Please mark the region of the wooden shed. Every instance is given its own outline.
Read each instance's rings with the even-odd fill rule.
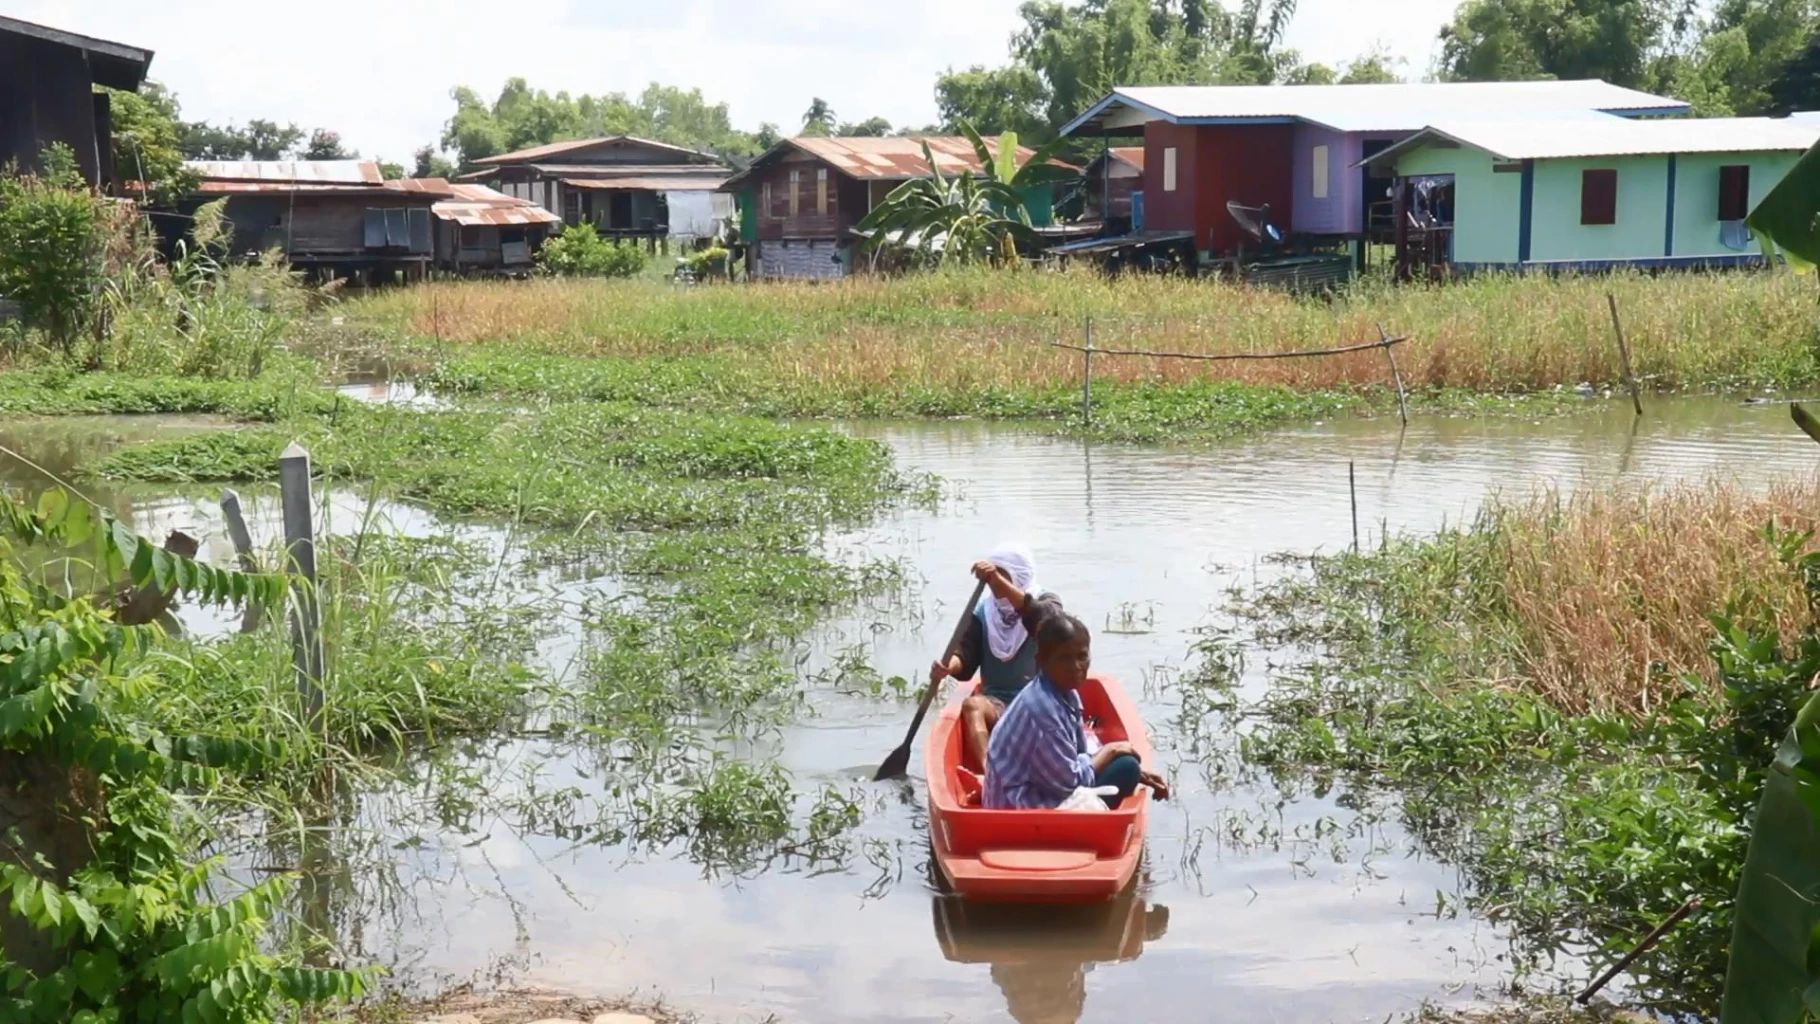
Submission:
[[[539,205],[478,184],[450,184],[440,179],[420,179],[427,186],[448,188],[452,198],[438,200],[431,209],[435,220],[435,268],[456,273],[490,273],[521,274],[529,271],[536,252],[550,232],[561,226],[561,219]]]
[[[558,215],[565,224],[591,223],[604,238],[647,240],[655,247],[673,238],[683,239],[715,235],[732,221],[731,201],[715,192],[733,171],[717,155],[627,135],[559,142],[477,160],[478,169],[460,176],[461,183],[484,183],[509,196],[531,202]]]
[[[1142,225],[1134,222],[1133,196],[1142,189],[1146,153],[1143,146],[1108,147],[1088,165],[1083,173],[1086,197],[1086,211],[1089,219],[1101,221],[1108,232],[1122,232],[1141,229]]]
[[[959,136],[931,137],[800,137],[780,141],[722,187],[738,197],[742,239],[748,247],[748,274],[760,278],[826,279],[846,276],[853,269],[856,224],[903,182],[931,174],[922,148],[925,141],[944,175],[986,175],[970,140]],[[1032,222],[1040,228],[1053,222],[1053,189],[1045,184],[1026,197]],[[1021,164],[1035,153],[1022,146],[1017,153]]]
[[[12,162],[27,170],[39,168],[42,152],[54,142],[71,148],[83,177],[94,187],[112,191],[120,185],[112,155],[112,120],[108,93],[95,91],[97,87],[135,92],[142,85],[153,54],[150,50],[94,38],[0,16],[0,167]]]
[[[384,181],[376,162],[360,160],[335,161],[251,161],[191,162],[203,178],[194,195],[184,202],[182,213],[192,213],[205,202],[227,198],[226,215],[233,229],[232,244],[236,252],[248,256],[276,250],[293,266],[319,277],[352,279],[367,284],[424,277],[434,256],[433,204],[452,195],[446,181]]]

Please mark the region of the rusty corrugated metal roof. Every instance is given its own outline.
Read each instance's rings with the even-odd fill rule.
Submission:
[[[847,176],[866,181],[900,181],[926,177],[931,173],[923,154],[923,143],[927,142],[938,167],[944,175],[970,174],[978,176],[986,173],[970,140],[962,136],[920,136],[916,137],[796,137],[781,141],[744,171],[728,180],[728,186],[746,178],[755,171],[774,162],[788,146],[825,162]],[[1018,146],[1017,155],[1020,165],[1036,154],[1028,147]],[[997,140],[987,136],[989,148],[996,148]],[[1078,169],[1059,161],[1050,161],[1058,166]]]
[[[206,195],[261,194],[390,196],[414,195],[430,198],[452,195],[454,187],[441,179],[395,180],[355,184],[277,181],[238,181],[205,179],[196,187],[196,193]]]
[[[930,172],[921,144],[927,143],[939,169],[945,174],[981,174],[984,169],[969,139],[959,136],[941,137],[800,137],[787,140],[792,145],[821,159],[850,177],[871,180],[902,180],[927,176]],[[1020,163],[1034,154],[1031,149],[1019,146],[1017,151]]]
[[[465,226],[523,226],[560,223],[562,219],[538,206],[500,207],[482,204],[439,202],[432,209],[436,217]]]
[[[605,178],[562,179],[564,184],[575,188],[595,190],[620,189],[630,189],[656,191],[715,191],[727,181],[727,175],[719,174],[699,175],[659,175],[655,176],[633,175]]]
[[[468,226],[515,226],[561,223],[559,217],[530,201],[508,195],[486,186],[465,184],[449,186],[453,199],[437,202],[432,209],[437,218]]]
[[[684,147],[628,135],[620,135],[563,141],[478,159],[473,163],[494,166],[529,162],[542,158],[614,143],[642,146],[699,157],[706,161],[718,162],[718,158],[709,153]]]
[[[453,184],[449,187],[454,202],[485,204],[499,206],[535,205],[531,201],[508,195],[485,185],[465,184]]]
[[[330,161],[187,161],[186,166],[197,172],[207,181],[278,182],[293,184],[307,184],[378,185],[384,180],[377,162],[369,160],[334,160]]]

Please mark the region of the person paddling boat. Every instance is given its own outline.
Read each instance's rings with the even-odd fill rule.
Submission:
[[[984,770],[990,733],[1007,706],[1037,674],[1035,627],[1046,617],[1063,612],[1060,599],[1037,584],[1033,555],[1021,544],[1003,544],[973,566],[972,573],[989,587],[975,608],[973,619],[954,655],[931,665],[931,682],[947,677],[966,682],[978,672],[981,678],[980,692],[968,698],[962,706],[962,725],[971,765]]]

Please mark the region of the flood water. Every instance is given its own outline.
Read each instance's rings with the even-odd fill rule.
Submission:
[[[839,871],[782,870],[739,879],[709,878],[683,857],[644,857],[493,826],[473,834],[424,836],[402,887],[356,920],[348,942],[417,985],[506,971],[514,983],[606,997],[641,992],[715,1020],[853,1021],[1078,1020],[1380,1021],[1423,1002],[1467,1000],[1505,978],[1506,939],[1491,924],[1436,909],[1437,895],[1457,892],[1455,871],[1424,857],[1397,827],[1314,796],[1282,803],[1275,791],[1234,785],[1185,756],[1176,685],[1202,629],[1219,626],[1228,588],[1269,576],[1268,554],[1336,549],[1352,542],[1351,463],[1362,535],[1427,530],[1471,515],[1490,491],[1728,475],[1748,484],[1815,470],[1820,452],[1789,423],[1786,407],[1716,399],[1658,399],[1640,423],[1614,401],[1577,415],[1536,420],[1420,418],[1403,432],[1394,420],[1343,420],[1195,450],[1091,446],[1021,429],[973,423],[852,426],[891,445],[903,469],[939,474],[952,494],[935,509],[908,509],[829,543],[846,554],[905,559],[917,572],[906,608],[858,610],[823,629],[824,651],[860,643],[879,672],[919,678],[941,647],[972,584],[966,568],[996,541],[1019,538],[1036,550],[1040,581],[1095,629],[1095,670],[1120,677],[1139,700],[1177,799],[1152,811],[1142,889],[1108,906],[1060,913],[995,910],[954,902],[929,886],[919,783],[867,785],[874,801],[860,835],[868,855]],[[802,783],[851,786],[900,741],[910,710],[901,704],[829,693],[816,697],[815,715],[783,732],[773,751]],[[227,561],[203,498],[122,492],[145,529],[176,524],[206,533],[205,557]],[[0,443],[30,452],[47,430],[81,430],[77,421],[0,425]],[[528,739],[497,744],[485,756],[501,762],[549,753]],[[590,785],[578,764],[548,767],[550,784]],[[1265,664],[1252,658],[1241,687],[1261,686]],[[89,421],[102,432],[126,429],[115,421]]]

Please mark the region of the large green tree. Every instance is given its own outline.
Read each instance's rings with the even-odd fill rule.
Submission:
[[[1444,77],[1465,82],[1542,79],[1599,79],[1639,89],[1653,86],[1653,62],[1663,44],[1673,13],[1662,0],[1465,0],[1439,35],[1442,43],[1441,70]]]
[[[512,78],[490,104],[473,89],[463,86],[451,91],[457,109],[445,126],[441,146],[456,153],[463,167],[485,157],[564,140],[601,136],[628,135],[735,156],[748,156],[760,150],[755,135],[734,129],[725,103],[710,104],[698,89],[685,89],[653,83],[635,98],[619,92],[575,96],[532,89],[524,78]]]
[[[987,132],[1016,131],[1038,142],[1053,137],[1057,129],[1113,89],[1121,86],[1202,83],[1272,83],[1332,79],[1331,71],[1303,65],[1294,51],[1280,46],[1295,9],[1295,0],[1243,0],[1233,12],[1213,0],[1091,0],[1077,5],[1051,0],[1029,0],[1018,9],[1022,23],[1011,42],[1009,65],[996,69],[978,67],[946,73],[937,80],[936,97],[942,120],[951,128],[966,120]]]
[[[185,167],[186,155],[180,147],[183,130],[175,97],[156,83],[148,83],[141,92],[112,91],[109,98],[112,127],[112,143],[115,171],[123,191],[130,191],[157,205],[173,201],[194,186],[197,176]],[[130,181],[139,184],[128,187],[123,184]]]

